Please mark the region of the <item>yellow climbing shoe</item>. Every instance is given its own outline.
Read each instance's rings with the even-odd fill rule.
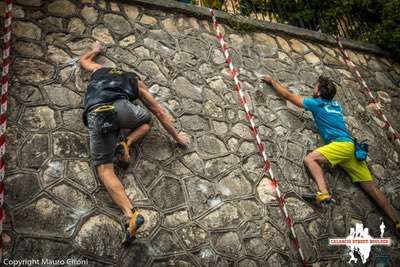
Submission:
[[[124,245],[128,245],[132,243],[136,238],[136,233],[139,228],[144,224],[144,217],[136,211],[137,210],[132,209],[132,216],[130,217],[125,225],[125,238],[123,242]]]
[[[317,192],[316,195],[316,202],[319,204],[323,203],[326,204],[330,203],[331,199],[331,195],[328,193],[323,193]]]
[[[315,202],[318,204],[329,204],[331,201],[331,195],[328,193],[324,193],[318,192],[316,193],[306,194],[302,195],[302,198],[305,200],[309,202]]]

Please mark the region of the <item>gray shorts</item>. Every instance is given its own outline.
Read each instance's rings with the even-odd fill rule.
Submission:
[[[114,102],[113,104],[117,113],[117,117],[120,129],[120,131],[114,132],[104,136],[100,134],[97,128],[96,117],[96,113],[94,112],[94,108],[88,112],[87,116],[89,132],[91,158],[92,164],[95,166],[103,164],[111,163],[115,161],[115,148],[121,137],[126,137],[126,131],[128,133],[144,124],[151,122],[151,115],[142,107],[124,99],[122,99]],[[124,130],[128,128],[128,131]]]

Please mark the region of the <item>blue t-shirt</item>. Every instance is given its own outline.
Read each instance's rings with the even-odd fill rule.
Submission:
[[[303,102],[305,110],[312,112],[317,128],[325,144],[327,144],[333,141],[352,141],[352,138],[346,126],[341,106],[335,101],[331,101],[318,98],[305,98]]]

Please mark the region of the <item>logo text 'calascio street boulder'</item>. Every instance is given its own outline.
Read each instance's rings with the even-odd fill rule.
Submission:
[[[329,245],[338,246],[346,245],[350,249],[349,253],[350,257],[349,263],[355,261],[353,262],[357,263],[357,258],[355,257],[355,253],[359,254],[363,263],[366,263],[370,255],[372,245],[373,246],[391,246],[391,239],[387,238],[383,238],[383,235],[385,226],[383,222],[380,226],[381,234],[381,238],[373,238],[369,233],[369,229],[363,227],[363,224],[359,224],[357,223],[355,229],[354,227],[350,228],[350,234],[345,238],[339,238],[329,239]]]

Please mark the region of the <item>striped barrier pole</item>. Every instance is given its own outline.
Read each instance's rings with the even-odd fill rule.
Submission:
[[[3,53],[2,78],[1,81],[1,97],[0,120],[0,258],[2,258],[3,240],[3,233],[2,235],[4,217],[5,217],[3,206],[4,198],[4,187],[5,165],[5,157],[6,141],[5,136],[7,121],[7,100],[9,81],[9,68],[11,61],[10,57],[11,37],[12,0],[5,0],[6,5],[5,8],[4,20]]]
[[[229,55],[228,46],[224,39],[223,35],[219,29],[219,23],[217,22],[214,10],[208,9],[212,17],[214,30],[215,29],[217,38],[220,45],[223,53],[225,57],[226,62],[229,66],[230,72],[234,80],[236,88],[241,104],[245,108],[246,117],[250,124],[250,128],[260,155],[262,158],[264,166],[263,171],[271,177],[271,183],[276,193],[278,200],[279,206],[284,216],[284,220],[290,231],[289,237],[293,245],[299,253],[303,266],[307,266],[303,252],[300,246],[299,241],[296,234],[294,229],[293,222],[287,210],[284,197],[280,190],[278,182],[276,178],[273,173],[270,162],[266,154],[265,149],[260,137],[256,126],[254,122],[253,115],[250,111],[248,106],[247,101],[241,89],[241,85],[238,76],[238,71],[233,65],[232,61],[232,57]]]
[[[343,57],[346,64],[356,75],[357,79],[361,84],[364,88],[365,92],[363,91],[361,92],[369,98],[368,105],[373,104],[379,117],[383,120],[384,124],[381,128],[387,130],[390,135],[390,139],[396,144],[400,147],[400,134],[394,129],[381,108],[368,85],[365,80],[361,75],[357,67],[351,60],[348,54],[344,49],[341,41],[337,35],[336,40],[338,44]]]

